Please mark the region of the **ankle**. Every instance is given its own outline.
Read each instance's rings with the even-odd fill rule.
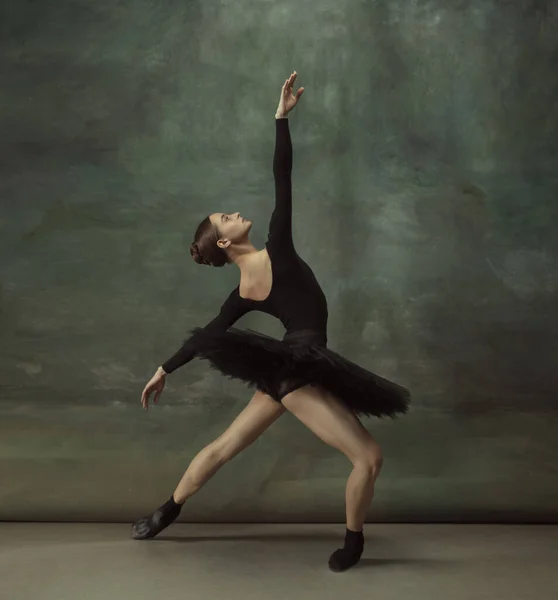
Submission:
[[[171,496],[171,498],[175,504],[182,506],[185,503],[186,499],[179,496],[178,496],[176,492]]]
[[[182,508],[182,504],[176,502],[172,495],[168,500],[157,509],[159,511],[163,514],[167,516],[171,516],[171,518],[176,518],[180,513]]]
[[[345,542],[345,546],[356,547],[361,547],[364,545],[364,541],[363,530],[358,531],[354,531],[348,528],[346,528]]]

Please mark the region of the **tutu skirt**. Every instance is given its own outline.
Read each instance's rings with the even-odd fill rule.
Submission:
[[[194,345],[197,357],[207,360],[213,368],[230,378],[238,379],[270,396],[279,403],[286,394],[308,384],[323,388],[335,396],[352,410],[355,414],[380,417],[387,416],[394,418],[396,414],[407,412],[411,396],[407,389],[357,365],[335,352],[327,348],[325,334],[309,330],[290,332],[281,340],[250,330],[242,330],[233,327],[221,332],[208,332],[201,328],[193,329],[190,340]]]

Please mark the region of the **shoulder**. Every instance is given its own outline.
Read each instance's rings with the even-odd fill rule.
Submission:
[[[240,296],[239,289],[239,285],[233,289],[223,303],[221,307],[221,312],[239,312],[246,311],[249,309],[247,301]]]
[[[242,300],[239,293],[239,286],[237,286],[231,291],[224,301],[222,305],[224,307],[229,305],[233,305],[238,304],[240,300]]]
[[[292,239],[285,239],[281,237],[274,237],[270,235],[265,245],[269,257],[273,264],[288,261],[298,256]]]

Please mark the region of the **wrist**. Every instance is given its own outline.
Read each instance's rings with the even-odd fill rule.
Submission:
[[[156,372],[157,375],[162,375],[166,376],[167,374],[165,370],[164,370],[162,366],[159,366]]]
[[[277,110],[276,114],[275,115],[275,119],[284,118],[288,118],[288,113],[285,111]]]

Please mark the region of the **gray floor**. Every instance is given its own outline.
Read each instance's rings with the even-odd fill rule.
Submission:
[[[378,600],[425,599],[556,600],[558,596],[558,526],[414,525],[366,525],[367,544],[361,566],[342,574],[331,573],[327,567],[327,557],[336,548],[343,533],[343,525],[175,525],[153,541],[139,542],[129,539],[129,525],[83,524],[32,524],[0,523],[0,597],[12,600],[118,600],[122,599],[203,600],[346,599],[353,597]]]

